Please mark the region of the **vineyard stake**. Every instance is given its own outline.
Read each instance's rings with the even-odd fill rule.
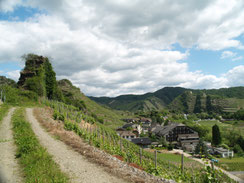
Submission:
[[[181,159],[181,170],[183,174],[184,166],[184,154],[182,152]]]
[[[140,148],[140,164],[142,164],[142,148]]]
[[[157,150],[155,150],[155,169],[157,169]]]

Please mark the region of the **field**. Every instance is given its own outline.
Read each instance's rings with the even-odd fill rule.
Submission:
[[[212,136],[211,131],[212,133],[212,126],[216,124],[219,126],[220,130],[223,134],[228,131],[232,130],[238,132],[240,134],[244,134],[244,121],[227,121],[225,122],[213,121],[204,120],[197,123],[200,124],[200,125],[205,127],[209,130],[209,134],[207,135]]]
[[[231,159],[223,158],[218,159],[219,161],[218,165],[228,171],[244,171],[244,157],[238,157],[234,158]]]

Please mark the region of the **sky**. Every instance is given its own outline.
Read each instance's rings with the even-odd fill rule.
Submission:
[[[24,61],[20,58],[25,54],[32,53],[49,57],[59,80],[66,78],[72,81],[74,85],[80,88],[83,93],[90,96],[116,96],[124,94],[140,94],[148,92],[152,92],[167,86],[177,86],[195,89],[206,89],[239,86],[244,86],[244,0],[206,0],[202,1],[190,0],[186,1],[178,0],[115,0],[4,0],[0,0],[0,74],[18,81],[19,73],[24,66]]]

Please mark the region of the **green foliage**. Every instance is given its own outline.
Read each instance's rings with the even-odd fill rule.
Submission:
[[[23,168],[23,172],[25,176],[25,183],[38,182],[44,182],[49,183],[58,182],[63,183],[68,182],[67,176],[63,174],[60,170],[58,166],[52,159],[52,158],[44,148],[40,144],[32,130],[30,124],[25,121],[24,112],[22,108],[16,110],[12,118],[14,137],[15,142],[17,146],[17,153],[16,157],[17,157],[20,163]]]
[[[206,109],[208,113],[212,113],[213,111],[212,101],[210,95],[208,95],[206,99]]]
[[[190,168],[184,168],[184,174],[179,167],[180,157],[173,154],[169,155],[158,154],[157,163],[157,169],[154,165],[155,158],[153,153],[142,150],[142,162],[140,162],[139,154],[140,148],[136,145],[126,140],[121,138],[117,135],[115,131],[107,127],[96,121],[92,126],[84,124],[80,124],[80,116],[86,121],[87,117],[93,117],[91,116],[87,116],[79,111],[78,108],[69,105],[65,105],[59,102],[49,101],[45,100],[44,103],[65,116],[67,116],[64,121],[64,126],[66,130],[69,130],[74,132],[82,138],[88,143],[105,151],[113,155],[117,155],[124,159],[124,161],[136,164],[143,168],[146,172],[168,179],[172,179],[178,182],[194,182],[203,183],[202,178],[206,173],[199,167],[192,170],[192,163]],[[224,180],[227,182],[233,182],[224,175],[216,171],[217,179],[223,181]],[[175,161],[170,161],[166,158],[174,156]],[[191,160],[185,158],[186,162]]]
[[[200,139],[198,144],[197,145],[195,149],[195,152],[193,153],[203,155],[206,157],[208,155],[207,148],[203,142],[203,141],[204,140]]]
[[[34,54],[29,54],[22,57],[25,59],[25,67],[22,73],[21,72],[22,76],[20,81],[19,82],[19,86],[22,83],[23,86],[20,86],[28,90],[34,91],[36,93],[40,96],[45,96],[49,98],[49,99],[53,99],[61,101],[64,99],[61,91],[58,89],[56,79],[56,74],[53,70],[52,66],[48,58],[46,57],[39,56]]]
[[[0,93],[2,89],[4,96],[5,94],[6,101],[4,101],[8,104],[17,105],[29,104],[32,104],[38,100],[38,98],[37,94],[31,91],[26,91],[11,87],[12,86],[6,85],[1,85],[0,88]]]
[[[4,104],[5,105],[0,105],[0,125],[2,120],[4,118],[7,113],[9,109],[9,106]]]
[[[219,128],[217,124],[215,124],[212,128],[212,141],[213,145],[217,145],[221,144],[222,139],[221,136]]]
[[[196,97],[196,100],[194,110],[193,112],[196,113],[201,113],[202,112],[201,107],[201,97],[199,93]]]

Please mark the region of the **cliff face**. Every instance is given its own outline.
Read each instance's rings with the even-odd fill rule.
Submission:
[[[26,60],[25,67],[20,73],[20,77],[18,83],[17,82],[18,87],[26,89],[28,89],[26,85],[26,82],[28,78],[31,78],[38,75],[38,73],[41,67],[47,60],[47,58],[42,56],[34,55],[30,54],[26,56],[25,57]]]

